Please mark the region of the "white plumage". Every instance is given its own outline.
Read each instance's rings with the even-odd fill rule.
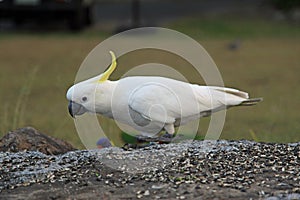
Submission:
[[[254,99],[250,99],[247,93],[235,89],[212,86],[201,86],[163,77],[141,76],[126,77],[117,81],[111,81],[107,80],[117,65],[114,54],[111,51],[112,57],[112,64],[106,72],[98,76],[76,84],[69,89],[67,93],[67,98],[70,102],[69,107],[69,111],[72,116],[80,115],[86,112],[92,112],[100,114],[128,125],[139,131],[143,135],[151,137],[155,137],[160,131],[164,129],[170,134],[175,133],[174,127],[185,124],[192,120],[207,116],[214,112],[234,106],[243,105],[253,105],[260,101],[260,98]]]

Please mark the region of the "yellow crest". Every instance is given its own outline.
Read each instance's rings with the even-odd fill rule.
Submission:
[[[110,52],[112,59],[111,65],[109,67],[103,74],[99,80],[98,82],[100,82],[100,83],[105,81],[108,80],[109,76],[112,74],[115,69],[117,65],[116,58],[114,52],[110,51]]]

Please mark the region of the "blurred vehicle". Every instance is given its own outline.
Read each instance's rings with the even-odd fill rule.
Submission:
[[[83,28],[88,25],[92,24],[93,20],[93,12],[94,0],[0,0],[0,19],[10,19],[14,21],[17,26],[29,21],[44,24],[51,21],[58,22],[66,21],[69,26],[72,30],[79,30]]]

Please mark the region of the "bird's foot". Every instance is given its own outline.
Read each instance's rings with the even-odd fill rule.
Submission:
[[[141,135],[136,136],[136,141],[138,142],[133,144],[127,143],[122,147],[125,150],[130,150],[143,148],[159,144],[167,144],[171,143],[174,138],[174,134],[171,134],[167,133],[159,137],[149,137]]]
[[[166,133],[160,137],[167,138],[174,138],[174,134]]]
[[[165,134],[157,138],[157,142],[161,144],[166,144],[171,143],[174,137],[174,134],[165,133]]]
[[[150,137],[141,135],[137,135],[139,136],[136,136],[136,139],[138,143],[151,142],[156,142],[157,140],[157,138]]]
[[[150,142],[165,143],[170,143],[174,137],[174,135],[172,134],[167,133],[159,137],[155,137],[139,136],[141,135],[137,136],[136,137],[138,143]]]
[[[153,142],[150,142],[146,143],[139,143],[133,144],[127,143],[121,148],[127,151],[133,150],[135,149],[139,149],[155,145],[157,145],[157,143]]]

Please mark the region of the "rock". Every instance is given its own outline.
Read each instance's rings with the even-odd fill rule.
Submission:
[[[52,194],[54,198],[63,199],[109,199],[113,200],[122,199],[248,199],[267,199],[271,200],[282,199],[299,199],[300,195],[300,159],[299,155],[300,149],[300,143],[285,144],[265,143],[258,143],[244,140],[240,141],[208,141],[186,141],[179,144],[175,143],[158,145],[128,151],[115,147],[100,149],[72,151],[61,155],[46,155],[40,152],[30,151],[24,151],[16,153],[0,152],[0,199],[46,199]]]
[[[0,151],[4,152],[8,151],[8,152],[31,151],[38,151],[48,155],[54,155],[66,153],[66,152],[76,150],[71,144],[62,140],[55,138],[49,136],[39,132],[35,129],[31,127],[24,127],[26,128],[21,128],[14,131],[9,132],[0,139]]]

